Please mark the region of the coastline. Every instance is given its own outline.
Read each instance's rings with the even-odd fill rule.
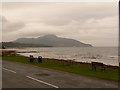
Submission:
[[[63,62],[67,62],[70,63],[68,62],[73,60],[68,60],[60,59],[48,58],[43,58],[43,59],[56,61]],[[119,69],[119,66],[108,65],[104,64],[104,66],[108,68]],[[83,62],[77,62],[73,61],[72,63],[77,64],[90,65],[91,67],[91,63]]]
[[[85,62],[78,62],[68,59],[67,60],[61,59],[49,58],[43,58],[43,60],[48,60],[61,62],[66,62],[74,64],[78,64],[87,65],[91,66],[91,63]],[[107,65],[103,63],[105,67],[115,69],[119,69],[119,66]],[[27,57],[29,56],[20,55],[22,54],[16,54],[19,56]],[[37,58],[36,57],[36,59],[37,59]]]
[[[64,60],[66,59],[62,59],[50,58],[42,58],[48,60],[49,60],[62,62],[66,62],[74,64],[80,64],[87,65],[91,65],[91,63],[89,62],[80,62],[70,59]],[[2,49],[2,54],[6,54],[6,51],[8,55],[13,55],[20,56],[27,57],[29,56],[22,55],[16,52],[16,50],[12,50]],[[116,65],[117,66],[113,65],[108,65],[103,63],[105,67],[111,68],[114,69],[118,69],[120,67]],[[35,51],[31,51],[34,53],[37,53]],[[35,58],[37,59],[36,56]],[[96,62],[97,62],[97,61],[96,60]],[[30,52],[30,53],[31,53],[31,52]]]

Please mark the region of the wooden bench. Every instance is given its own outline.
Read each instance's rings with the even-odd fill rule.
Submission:
[[[92,70],[95,70],[96,72],[96,67],[99,66],[101,66],[101,71],[105,71],[105,67],[103,63],[99,62],[91,62],[92,66]]]

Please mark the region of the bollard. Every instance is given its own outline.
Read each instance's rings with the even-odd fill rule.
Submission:
[[[41,62],[42,64],[42,56],[38,56],[38,62]]]
[[[30,59],[29,60],[30,62],[34,62],[34,58],[33,55],[30,55]]]

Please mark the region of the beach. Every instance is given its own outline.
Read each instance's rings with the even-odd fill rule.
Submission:
[[[33,55],[36,59],[38,56],[42,56],[44,58],[65,60],[72,60],[76,62],[79,62],[90,63],[94,61],[94,62],[96,61],[97,62],[101,62],[107,65],[118,66],[119,66],[118,57],[118,48],[110,47],[109,48],[103,47],[55,47],[43,48],[45,47],[37,48],[28,48],[30,47],[26,48],[16,49],[17,53],[21,55],[29,57],[31,55]]]

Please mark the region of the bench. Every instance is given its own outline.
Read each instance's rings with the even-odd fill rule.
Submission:
[[[105,71],[105,67],[103,63],[99,62],[91,62],[92,66],[92,70],[95,70],[96,72],[96,67],[99,66],[101,66],[101,71]]]

